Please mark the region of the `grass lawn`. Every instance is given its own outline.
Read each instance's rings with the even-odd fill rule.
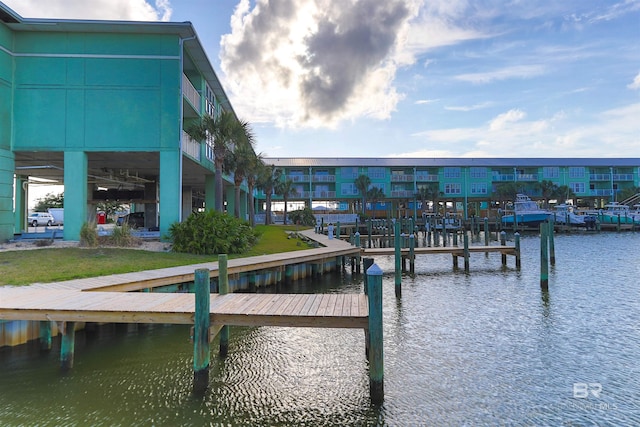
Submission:
[[[46,248],[22,251],[8,251],[0,254],[0,268],[1,272],[0,285],[24,285],[38,282],[43,283],[154,269],[216,261],[218,256],[195,255],[169,252],[155,252],[122,248]],[[249,252],[242,254],[230,255],[230,258],[244,257],[308,249],[308,245],[297,239],[288,239],[287,230],[296,230],[295,226],[262,226],[255,226],[261,233],[260,241]]]

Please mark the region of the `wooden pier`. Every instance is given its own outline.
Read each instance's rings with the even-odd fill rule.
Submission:
[[[370,366],[370,390],[372,403],[383,402],[382,345],[382,303],[380,297],[370,304],[367,294],[264,294],[228,293],[228,274],[309,262],[324,262],[328,259],[349,256],[360,258],[360,249],[339,240],[308,232],[307,236],[327,246],[321,248],[280,254],[238,259],[228,261],[226,255],[220,255],[219,262],[125,274],[19,287],[0,287],[0,320],[40,322],[40,345],[43,350],[51,349],[52,321],[61,335],[60,358],[62,370],[72,368],[76,322],[117,323],[153,323],[194,325],[194,393],[201,394],[208,386],[208,377],[210,336],[220,334],[220,355],[226,355],[228,340],[228,326],[266,326],[332,328],[356,328],[365,330],[365,344]],[[195,293],[174,293],[130,292],[190,281],[195,282]],[[380,279],[369,279],[368,294],[381,293],[381,273],[376,270],[374,275]],[[218,277],[221,284],[219,293],[210,293],[212,277]]]

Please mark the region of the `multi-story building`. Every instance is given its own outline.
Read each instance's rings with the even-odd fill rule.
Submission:
[[[421,209],[419,193],[422,188],[432,188],[437,191],[439,200],[460,207],[459,211],[466,216],[470,210],[477,213],[483,212],[499,199],[500,188],[509,182],[511,188],[526,193],[533,198],[543,198],[541,184],[544,180],[558,187],[566,186],[580,203],[594,207],[616,200],[620,193],[637,190],[640,185],[640,158],[457,158],[265,158],[265,164],[272,164],[283,172],[283,179],[290,179],[295,182],[296,192],[288,197],[290,201],[304,202],[308,206],[321,205],[325,202],[333,202],[338,205],[338,209],[355,211],[355,205],[362,197],[355,183],[359,175],[367,175],[372,185],[383,190],[384,196],[375,206],[376,211],[383,210],[394,216],[412,214]],[[264,193],[258,193],[257,200],[261,209]],[[275,196],[273,200],[282,200]]]
[[[28,181],[38,178],[64,185],[64,239],[77,240],[83,223],[95,217],[95,205],[105,199],[126,202],[145,213],[146,227],[159,227],[160,235],[165,235],[171,223],[182,220],[196,207],[213,206],[214,197],[224,197],[228,211],[232,211],[235,203],[240,203],[242,213],[246,215],[246,190],[239,201],[234,200],[233,181],[225,176],[225,195],[214,194],[213,150],[209,143],[192,141],[184,133],[185,126],[205,114],[214,115],[224,110],[233,110],[191,23],[96,21],[23,18],[0,2],[0,241],[12,238],[15,232],[26,229]]]

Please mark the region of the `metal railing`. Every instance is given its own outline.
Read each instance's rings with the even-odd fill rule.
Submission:
[[[182,151],[196,160],[200,161],[200,142],[193,140],[184,130],[182,133]]]
[[[185,74],[183,74],[182,78],[183,94],[188,100],[197,112],[200,113],[200,108],[201,110],[200,103],[200,95],[193,85],[189,80]]]

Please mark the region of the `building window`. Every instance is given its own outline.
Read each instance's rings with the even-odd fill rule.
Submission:
[[[358,167],[342,167],[341,170],[341,177],[344,179],[354,179],[358,177]]]
[[[559,167],[544,167],[543,170],[543,177],[546,179],[555,179],[559,178]]]
[[[487,184],[485,183],[471,183],[470,193],[473,194],[487,194]]]
[[[369,167],[368,170],[368,174],[369,178],[374,179],[384,179],[385,177],[385,168],[383,167]]]
[[[445,167],[444,170],[444,178],[460,178],[461,174],[461,171],[459,167]]]
[[[342,183],[341,186],[341,195],[346,196],[360,195],[359,194],[359,192],[356,187],[354,183]]]
[[[461,184],[459,183],[445,183],[445,194],[461,194]]]
[[[584,178],[585,174],[585,168],[583,167],[570,167],[569,170],[569,177],[572,178]]]
[[[471,178],[480,179],[486,179],[487,177],[487,168],[481,167],[471,167],[470,170],[470,176]]]
[[[570,189],[577,195],[578,194],[585,193],[585,183],[581,182],[571,182],[569,185]]]

